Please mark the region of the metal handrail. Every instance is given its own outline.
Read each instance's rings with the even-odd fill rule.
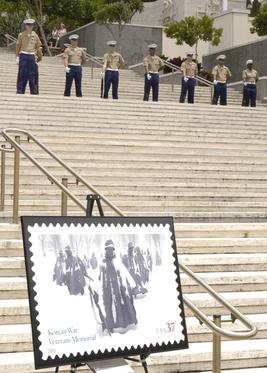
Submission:
[[[16,38],[13,36],[7,33],[4,35],[7,40],[7,47],[9,47],[13,45],[17,42],[17,38]],[[8,40],[12,41],[9,43]]]
[[[221,370],[220,366],[221,346],[221,336],[231,339],[236,340],[248,339],[256,335],[257,331],[257,326],[237,309],[233,306],[223,297],[182,262],[179,260],[179,268],[208,292],[218,303],[229,311],[232,317],[232,321],[238,319],[248,330],[236,332],[226,330],[221,327],[221,316],[215,314],[213,321],[207,316],[184,295],[183,298],[185,304],[201,322],[205,324],[213,333],[213,373],[219,373]],[[34,136],[27,131],[14,128],[11,128],[0,131],[2,135],[15,151],[15,161],[19,152],[25,155],[37,168],[60,188],[63,193],[69,197],[85,212],[85,208],[81,201],[70,192],[63,182],[62,184],[21,146],[18,135],[26,135],[28,141],[32,140],[36,144],[55,160],[67,171],[75,177],[77,181],[79,181],[94,193],[99,194],[105,203],[115,212],[121,216],[126,216],[123,212],[105,197],[102,195],[91,185],[51,151]],[[14,140],[9,134],[17,135]],[[16,160],[14,170],[16,171]],[[14,185],[16,180],[14,176]]]
[[[35,165],[42,173],[46,175],[51,182],[52,182],[63,192],[79,207],[86,212],[86,208],[82,202],[66,187],[44,167],[21,146],[19,142],[13,139],[10,135],[11,134],[18,136],[19,135],[23,135],[27,136],[27,141],[32,141],[38,146],[46,153],[57,162],[76,179],[77,184],[79,183],[86,187],[92,192],[99,195],[106,204],[114,211],[119,215],[123,216],[122,211],[118,208],[106,197],[98,191],[95,187],[90,184],[72,168],[70,167],[61,159],[47,147],[42,143],[33,135],[28,131],[15,128],[9,128],[1,131],[1,134],[5,139],[14,149],[19,151]]]
[[[103,59],[101,57],[97,57],[92,55],[87,52],[86,53],[87,58],[93,62],[94,62],[102,67],[103,65]]]
[[[249,328],[249,331],[231,332],[217,326],[186,297],[184,295],[183,298],[185,303],[197,317],[199,319],[217,334],[225,337],[231,339],[236,339],[238,340],[250,338],[256,335],[257,331],[257,328],[253,322],[252,322],[232,305],[209,285],[197,275],[192,271],[183,263],[179,260],[179,265],[183,272],[193,279],[211,295],[214,299],[228,310],[234,318],[239,320],[244,325]]]
[[[213,83],[198,75],[197,76],[196,74],[195,79],[198,81],[210,87],[214,86],[213,85]],[[174,70],[178,71],[182,71],[181,68],[175,65],[168,61],[163,61],[166,66]]]
[[[0,146],[1,160],[1,165],[0,163],[1,171],[1,175],[0,182],[1,180],[0,191],[0,211],[2,211],[4,210],[5,202],[5,189],[6,185],[5,185],[6,161],[6,153],[14,153],[14,149],[12,148],[6,148],[4,144]]]
[[[198,81],[204,84],[209,87],[213,87],[213,83],[206,79],[196,74],[195,79]],[[177,66],[168,61],[164,60],[162,60],[165,66],[166,66],[172,69],[173,70],[181,72],[182,71],[180,67]],[[128,67],[130,68],[128,69],[132,69],[134,67],[143,66],[143,62],[141,62]]]

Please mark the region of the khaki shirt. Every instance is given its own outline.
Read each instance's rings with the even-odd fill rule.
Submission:
[[[42,45],[40,40],[37,34],[33,31],[29,34],[27,31],[23,31],[25,32],[20,33],[17,40],[16,47],[16,55],[18,55],[22,52],[30,53],[34,54]]]
[[[244,82],[253,83],[255,84],[258,80],[259,76],[258,77],[258,73],[255,69],[249,70],[251,69],[247,69],[243,70],[243,72],[242,77]]]
[[[191,77],[193,77],[197,75],[198,73],[198,68],[196,63],[192,61],[193,62],[184,61],[181,66],[181,70],[182,70],[184,76]]]
[[[212,73],[214,77],[214,80],[216,80],[219,82],[226,82],[232,75],[229,68],[225,66],[224,66],[217,65],[213,68]]]
[[[104,66],[108,69],[116,70],[122,67],[124,64],[125,63],[123,57],[118,52],[114,52],[112,53],[106,53],[104,56]]]
[[[65,50],[64,55],[64,60],[65,58],[68,62],[68,65],[73,65],[75,66],[83,64],[86,60],[86,54],[83,48],[78,47],[74,48],[71,46],[70,46]]]
[[[164,66],[164,63],[161,58],[157,56],[158,55],[152,56],[148,55],[148,56],[144,58],[144,66],[147,70],[148,72],[157,73],[158,73],[160,69]]]

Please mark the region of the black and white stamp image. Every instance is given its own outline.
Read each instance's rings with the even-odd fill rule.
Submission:
[[[79,354],[87,359],[92,355],[113,353],[117,351],[133,351],[143,346],[156,346],[175,345],[174,349],[184,348],[187,344],[179,281],[177,274],[177,259],[174,254],[173,233],[170,224],[150,224],[135,223],[131,224],[123,223],[123,217],[111,224],[105,224],[105,218],[101,218],[101,223],[81,217],[83,224],[64,222],[64,218],[58,218],[59,223],[41,223],[41,217],[36,223],[33,218],[23,218],[26,261],[31,268],[27,270],[29,286],[33,286],[30,292],[31,310],[36,317],[35,324],[38,343],[37,347],[43,362],[53,359],[62,359]]]

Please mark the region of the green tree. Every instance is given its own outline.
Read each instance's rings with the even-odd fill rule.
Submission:
[[[251,17],[255,17],[259,12],[259,10],[261,6],[261,2],[258,0],[247,0],[247,8],[251,10],[250,15]]]
[[[263,4],[260,8],[258,13],[252,21],[252,24],[251,33],[257,33],[259,37],[260,36],[264,36],[267,35],[267,4]]]
[[[206,15],[201,18],[190,16],[180,21],[173,21],[168,24],[165,29],[166,35],[171,38],[176,39],[176,44],[181,45],[185,43],[192,47],[196,47],[195,48],[196,59],[198,59],[198,45],[200,40],[205,41],[205,42],[209,41],[216,46],[220,43],[223,31],[223,28],[214,28],[214,19]]]
[[[91,22],[94,21],[93,13],[97,10],[99,6],[104,3],[104,0],[46,0],[44,3],[44,11],[46,19],[46,24],[52,29],[56,25],[62,22],[66,25],[67,29],[72,30],[79,27]]]
[[[74,29],[94,20],[93,14],[101,4],[104,4],[104,0],[23,0],[0,0],[0,14],[2,13],[0,20],[0,33],[9,33],[15,36],[20,30],[22,22],[25,17],[30,16],[36,20],[41,37],[49,54],[50,52],[47,43],[47,33],[45,28],[52,29],[53,27],[61,22],[65,23],[68,29]]]
[[[106,0],[104,4],[98,8],[98,10],[94,12],[94,16],[95,20],[98,24],[104,24],[108,29],[111,33],[114,38],[115,38],[114,34],[110,26],[111,23],[118,23],[118,34],[119,38],[118,42],[120,46],[121,38],[125,24],[130,23],[134,15],[139,12],[142,12],[144,7],[143,0]]]

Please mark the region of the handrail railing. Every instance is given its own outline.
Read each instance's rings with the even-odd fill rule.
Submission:
[[[13,147],[15,152],[14,179],[14,188],[18,188],[19,180],[19,154],[20,152],[28,159],[52,182],[65,194],[79,207],[86,212],[86,208],[82,202],[65,186],[33,157],[21,145],[19,135],[23,135],[26,136],[28,141],[32,141],[47,154],[62,166],[65,171],[69,172],[75,179],[77,184],[81,184],[94,193],[100,195],[103,201],[114,211],[121,216],[123,215],[122,211],[118,208],[106,197],[98,191],[95,187],[90,184],[72,168],[67,165],[67,164],[29,132],[24,130],[13,128],[9,128],[1,131],[1,134],[9,144]],[[19,189],[14,189],[13,204],[13,221],[15,224],[18,220]],[[16,135],[14,140],[10,134]]]
[[[179,265],[183,272],[193,279],[211,295],[214,299],[228,310],[235,319],[237,319],[247,327],[250,329],[248,331],[232,332],[221,328],[214,324],[211,320],[207,318],[205,314],[200,311],[187,297],[183,296],[185,303],[197,317],[199,320],[205,324],[217,334],[221,335],[227,338],[240,340],[249,338],[253,337],[257,333],[257,329],[253,322],[252,322],[245,316],[233,306],[223,297],[197,275],[192,271],[183,263],[179,260]]]
[[[198,75],[197,76],[196,74],[195,79],[205,85],[210,87],[213,86],[213,83]],[[182,71],[181,68],[173,64],[168,61],[163,61],[166,66],[174,70],[178,71]]]
[[[168,61],[164,60],[163,61],[164,65],[168,67],[172,70],[172,92],[174,92],[174,88],[175,82],[174,80],[175,76],[174,72],[180,72],[182,71],[181,68],[175,65]],[[214,88],[213,83],[206,79],[198,75],[196,75],[195,78],[198,82],[205,85],[211,89],[211,103],[213,99],[213,90]],[[129,69],[132,69],[136,67],[143,66],[143,62],[140,62],[140,63],[130,66],[129,65]],[[164,77],[164,75],[161,75],[161,77]]]
[[[0,148],[1,158],[1,166],[0,164],[1,170],[1,177],[0,182],[1,180],[0,191],[0,211],[2,211],[4,210],[5,202],[5,196],[6,194],[5,189],[5,185],[6,167],[6,153],[14,153],[14,149],[12,148],[6,148],[6,145],[2,144]]]
[[[67,196],[73,200],[84,212],[86,209],[82,202],[67,189],[66,178],[62,179],[62,183],[55,177],[22,147],[20,143],[20,135],[26,136],[28,141],[32,141],[48,154],[51,158],[55,160],[79,182],[81,183],[94,193],[100,195],[104,202],[115,212],[121,216],[126,216],[123,212],[104,196],[99,193],[96,189],[70,167],[43,144],[33,135],[27,131],[14,128],[10,128],[1,131],[1,134],[12,147],[12,149],[6,149],[1,151],[2,155],[7,151],[15,152],[14,172],[13,221],[17,223],[18,218],[19,168],[19,159],[20,151],[28,159],[51,181],[61,190],[63,196]],[[216,301],[230,312],[233,322],[237,319],[248,329],[243,331],[236,332],[227,330],[221,327],[221,315],[213,315],[213,321],[199,309],[185,296],[183,296],[184,303],[190,309],[200,322],[205,324],[213,333],[213,373],[221,373],[221,367],[220,363],[221,355],[221,336],[231,339],[239,340],[251,338],[256,335],[257,331],[255,324],[251,321],[237,309],[233,306],[223,297],[182,262],[180,260],[179,265],[182,271],[208,292],[212,297]],[[12,138],[11,134],[15,135],[15,139]],[[16,219],[14,220],[14,214]]]
[[[17,38],[16,38],[13,36],[7,33],[6,32],[5,37],[7,40],[7,47],[9,47],[13,45],[17,42]]]

